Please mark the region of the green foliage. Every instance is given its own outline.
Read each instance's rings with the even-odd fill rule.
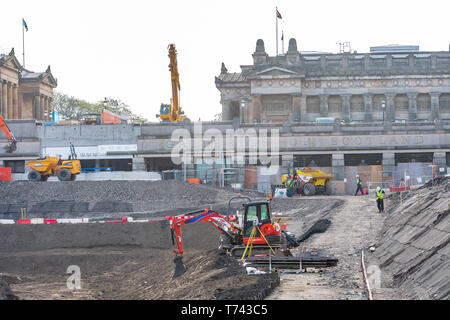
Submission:
[[[55,92],[53,100],[53,107],[54,111],[62,115],[65,120],[80,120],[83,118],[82,114],[93,113],[97,113],[99,114],[104,110],[117,114],[126,115],[131,122],[138,123],[146,122],[146,119],[135,114],[131,110],[129,106],[120,100],[118,100],[111,98],[106,98],[103,100],[96,103],[91,103],[84,100],[81,100],[63,93]]]

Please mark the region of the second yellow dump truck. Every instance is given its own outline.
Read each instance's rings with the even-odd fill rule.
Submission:
[[[307,168],[301,169],[296,169],[296,173],[294,176],[296,188],[299,192],[307,196],[318,194],[332,195],[332,187],[331,182],[333,175],[324,172],[320,170],[313,169]],[[281,181],[283,186],[288,178],[288,174],[284,174]]]
[[[68,160],[62,160],[58,157],[48,157],[41,159],[27,161],[26,165],[31,168],[31,170],[28,175],[28,181],[47,181],[49,176],[57,176],[60,181],[72,181],[76,179],[76,175],[81,172],[81,164],[76,155],[74,147],[72,143],[70,143],[70,147],[71,155]]]

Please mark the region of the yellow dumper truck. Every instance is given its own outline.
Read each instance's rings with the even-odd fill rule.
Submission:
[[[28,175],[28,181],[47,181],[49,176],[57,176],[60,181],[71,181],[75,180],[77,174],[81,173],[81,164],[76,155],[74,147],[72,143],[70,143],[70,150],[71,154],[68,160],[62,160],[58,157],[48,157],[41,159],[27,161],[26,165],[31,169]]]
[[[317,194],[321,194],[330,195],[332,192],[332,187],[331,182],[333,175],[326,173],[322,171],[309,168],[305,168],[301,169],[295,169],[294,179],[296,180],[295,184],[297,191],[304,195],[309,196]],[[282,185],[285,185],[286,180],[290,179],[289,174],[284,174],[281,181]]]

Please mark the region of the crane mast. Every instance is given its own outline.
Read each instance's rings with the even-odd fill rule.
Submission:
[[[181,109],[179,101],[179,97],[180,85],[178,69],[177,62],[177,52],[174,44],[169,44],[168,48],[170,53],[168,54],[170,61],[169,68],[171,75],[172,99],[170,106],[166,104],[161,104],[160,113],[156,116],[160,118],[162,123],[166,123],[183,122],[186,118],[183,111]]]

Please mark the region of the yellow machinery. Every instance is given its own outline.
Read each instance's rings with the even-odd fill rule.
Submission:
[[[169,55],[170,60],[169,69],[171,73],[172,99],[171,104],[161,104],[160,110],[160,114],[157,114],[156,117],[159,118],[161,123],[172,123],[183,122],[187,119],[184,113],[181,109],[179,101],[179,94],[180,86],[179,75],[177,65],[177,53],[174,44],[170,44],[168,48],[169,48]]]
[[[296,174],[294,174],[294,178],[296,182],[295,187],[303,194],[308,196],[316,194],[323,194],[330,195],[332,192],[331,180],[333,177],[333,175],[326,173],[322,171],[309,168],[304,168],[302,169],[296,169]],[[282,185],[285,185],[285,183],[288,178],[288,174],[284,174],[282,177]]]
[[[62,160],[57,157],[47,157],[44,159],[33,160],[27,161],[26,165],[31,168],[31,170],[28,175],[29,181],[47,181],[49,176],[57,176],[60,181],[72,181],[76,179],[76,175],[81,172],[81,166],[80,162],[77,158],[74,147],[72,143],[70,143],[70,147],[71,155],[68,160]]]

